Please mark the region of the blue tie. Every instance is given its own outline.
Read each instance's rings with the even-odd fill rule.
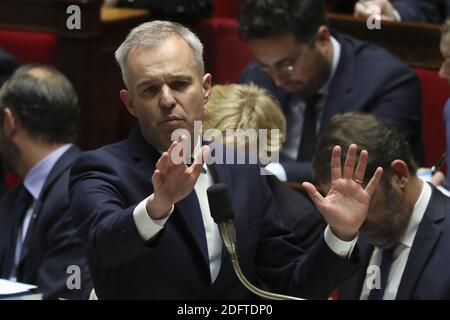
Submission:
[[[309,97],[304,99],[305,105],[304,119],[301,138],[297,160],[301,162],[308,162],[312,160],[314,153],[316,145],[317,135],[317,120],[318,114],[317,105],[323,95],[316,93]]]
[[[372,288],[368,296],[368,300],[382,300],[387,283],[389,273],[393,260],[393,254],[395,250],[396,246],[395,245],[387,249],[383,249],[381,262],[380,269],[380,289]]]

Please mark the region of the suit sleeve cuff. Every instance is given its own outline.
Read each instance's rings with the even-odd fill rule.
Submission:
[[[271,163],[270,163],[266,166],[263,168],[267,171],[276,176],[279,180],[284,182],[287,181],[287,176],[286,172],[281,164],[277,162],[273,162]]]
[[[336,237],[331,230],[329,224],[325,229],[324,233],[324,237],[325,241],[331,250],[335,253],[341,257],[346,258],[350,258],[358,238],[357,235],[352,241],[346,242],[348,241],[343,241]]]
[[[133,212],[133,217],[139,234],[145,242],[149,240],[159,233],[159,232],[164,226],[166,222],[172,213],[174,209],[173,205],[167,217],[160,219],[151,219],[146,209],[147,201],[152,200],[155,194],[151,194],[151,195],[139,203],[136,207]]]

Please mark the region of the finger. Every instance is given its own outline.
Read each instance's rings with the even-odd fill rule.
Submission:
[[[351,144],[348,149],[348,150],[344,166],[343,174],[343,178],[346,179],[352,179],[353,177],[354,172],[355,162],[357,147],[355,144]]]
[[[433,175],[431,179],[431,183],[435,186],[440,186],[438,185],[444,184],[445,180],[445,175],[440,171],[439,171]]]
[[[365,172],[366,170],[368,157],[368,153],[366,150],[362,150],[360,154],[358,164],[354,174],[354,179],[361,181],[364,181]]]
[[[190,173],[194,173],[194,175],[199,175],[207,158],[208,158],[210,151],[210,147],[208,146],[202,146],[201,150],[199,151],[194,160],[194,162],[189,169],[190,169]]]
[[[156,169],[153,174],[151,180],[152,180],[152,184],[155,191],[156,193],[159,189],[161,184],[161,171],[158,169]]]
[[[339,146],[335,146],[332,151],[331,164],[331,177],[332,181],[336,180],[341,178],[341,147]]]
[[[318,191],[314,185],[308,182],[303,182],[302,185],[307,192],[309,196],[314,203],[317,208],[319,208],[322,206],[324,199],[324,198]]]
[[[170,159],[169,154],[168,152],[164,152],[161,156],[159,160],[157,162],[155,166],[155,168],[159,170],[161,174],[165,174],[170,164]]]
[[[357,17],[367,17],[368,15],[365,4],[360,2],[358,2],[355,4],[354,11],[354,16]]]
[[[367,185],[365,189],[365,191],[369,194],[370,198],[377,187],[379,183],[383,173],[383,168],[379,167],[378,167],[375,172],[373,176]]]

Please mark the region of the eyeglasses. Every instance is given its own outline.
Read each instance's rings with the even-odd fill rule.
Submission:
[[[266,73],[272,77],[276,75],[280,77],[288,77],[292,75],[299,61],[303,59],[305,55],[312,46],[315,40],[315,36],[308,41],[307,47],[300,53],[298,53],[295,57],[283,59],[283,60],[278,62],[272,66],[263,65],[262,71]]]

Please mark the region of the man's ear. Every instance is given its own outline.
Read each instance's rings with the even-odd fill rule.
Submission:
[[[401,189],[403,190],[407,185],[410,178],[410,175],[409,170],[407,164],[402,160],[397,160],[399,159],[392,161],[391,166],[391,183],[397,186]]]
[[[206,105],[207,101],[208,103],[210,92],[211,92],[212,82],[212,78],[211,74],[207,73],[203,76],[202,82],[204,103]]]
[[[129,113],[133,116],[137,118],[136,110],[135,110],[129,91],[125,89],[121,89],[123,90],[120,90],[120,97],[122,101],[126,107]]]
[[[3,110],[3,122],[2,126],[3,126],[4,133],[8,138],[12,138],[17,132],[17,128],[18,124],[16,119],[13,114],[10,108],[6,107]]]
[[[327,46],[330,44],[331,34],[330,30],[327,26],[323,25],[322,25],[317,29],[315,41],[317,46],[320,48]]]

